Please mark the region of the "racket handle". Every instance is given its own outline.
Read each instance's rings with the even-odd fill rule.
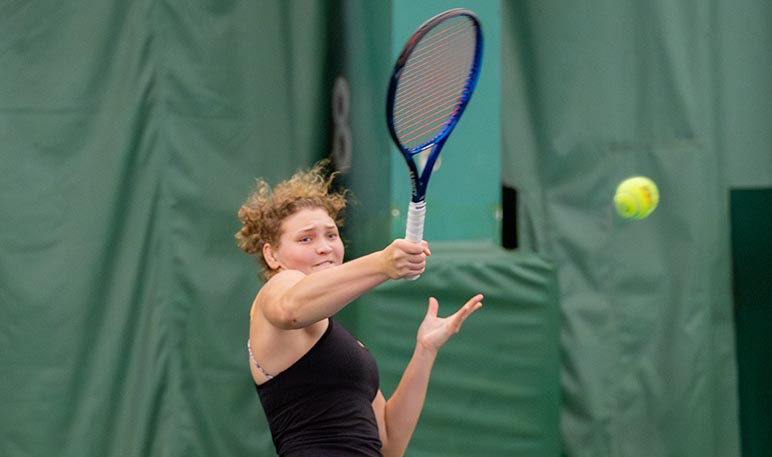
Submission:
[[[407,216],[406,231],[405,239],[415,243],[420,243],[423,239],[424,224],[426,208],[426,201],[415,202],[411,201],[409,205]],[[414,280],[419,279],[420,275],[405,278],[409,280]]]
[[[411,201],[408,208],[406,228],[406,240],[416,243],[420,243],[423,239],[424,221],[425,217],[426,205],[426,201],[416,202]]]

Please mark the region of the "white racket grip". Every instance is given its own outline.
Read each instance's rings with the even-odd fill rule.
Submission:
[[[406,227],[406,234],[405,239],[415,243],[420,243],[423,239],[424,224],[426,208],[426,201],[416,202],[411,201],[408,209]],[[420,275],[407,277],[406,280],[414,280],[419,279]]]
[[[420,243],[423,239],[424,222],[425,218],[426,204],[425,200],[418,203],[411,201],[408,209],[406,227],[406,240],[416,243]]]

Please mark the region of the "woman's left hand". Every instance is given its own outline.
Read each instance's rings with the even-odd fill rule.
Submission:
[[[458,333],[463,323],[467,317],[482,306],[483,294],[477,294],[468,301],[454,314],[445,318],[438,317],[438,313],[439,303],[434,297],[430,297],[427,313],[418,330],[417,339],[417,343],[424,348],[436,352],[455,334]]]

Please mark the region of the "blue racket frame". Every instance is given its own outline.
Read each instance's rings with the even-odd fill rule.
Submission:
[[[483,46],[483,39],[479,20],[473,12],[467,9],[455,8],[441,13],[431,18],[421,25],[409,39],[397,60],[389,83],[386,107],[387,124],[391,137],[403,155],[408,166],[412,189],[411,199],[414,204],[424,202],[430,176],[440,152],[445,142],[465,110],[478,81],[481,66]],[[440,23],[450,18],[464,15],[471,19],[475,26],[476,42],[473,60],[465,86],[453,113],[449,116],[449,120],[441,130],[431,139],[420,145],[410,148],[403,145],[399,139],[393,121],[393,111],[397,88],[404,68],[411,54],[421,39]],[[420,174],[413,157],[430,147],[432,149]]]

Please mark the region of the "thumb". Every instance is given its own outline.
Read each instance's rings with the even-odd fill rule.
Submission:
[[[427,311],[427,317],[437,317],[438,313],[439,304],[435,297],[430,297],[429,299],[429,303]]]

